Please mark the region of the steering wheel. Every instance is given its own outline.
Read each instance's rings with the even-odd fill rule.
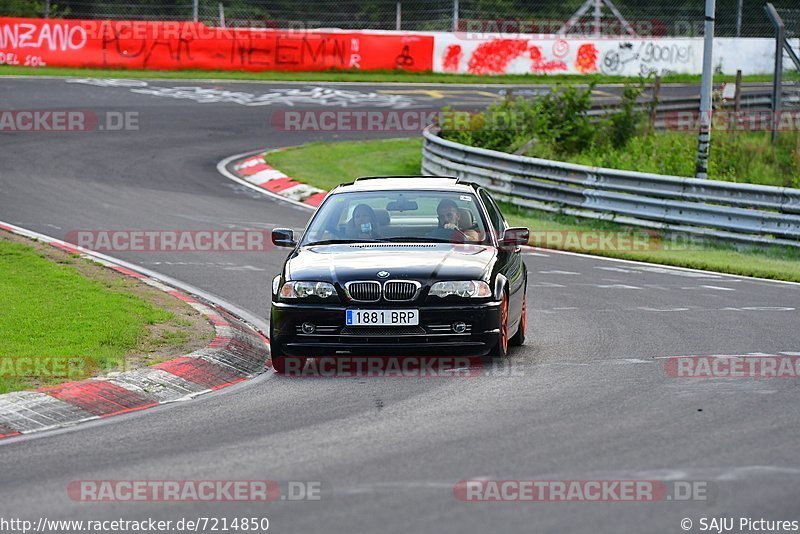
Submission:
[[[456,226],[455,228],[443,228],[451,233],[449,241],[455,242],[454,237],[460,236],[461,242],[465,242],[469,241],[469,237],[464,233],[464,231]]]

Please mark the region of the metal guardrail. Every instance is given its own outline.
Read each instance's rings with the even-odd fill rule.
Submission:
[[[654,128],[663,130],[669,120],[676,121],[680,112],[689,112],[698,113],[700,101],[700,95],[693,96],[663,97],[658,98],[654,117]],[[773,106],[773,97],[771,89],[751,88],[745,87],[740,97],[739,110],[745,113],[750,113],[762,111],[770,111]],[[781,95],[782,108],[788,111],[800,109],[800,84],[793,82],[788,82],[783,85]],[[617,102],[593,102],[591,108],[585,113],[592,123],[600,122],[604,117],[618,111]],[[645,93],[638,98],[633,110],[640,113],[651,113],[652,104],[652,95]],[[715,102],[715,110],[735,111],[737,103],[732,99],[728,99],[720,102]],[[514,98],[514,93],[510,92],[505,98]]]
[[[655,124],[656,129],[663,128],[671,115],[674,120],[679,112],[692,112],[697,113],[699,109],[700,97],[698,95],[686,97],[669,97],[659,98],[656,105]],[[744,112],[750,112],[767,111],[772,109],[772,90],[762,90],[760,91],[743,91],[740,100],[740,109]],[[782,107],[787,110],[800,109],[800,87],[792,83],[786,83],[782,89]],[[615,106],[606,104],[594,104],[587,114],[591,120],[596,122],[606,115],[619,111]],[[638,100],[634,108],[637,112],[646,113],[650,111],[652,103],[648,95],[643,95]],[[734,111],[735,103],[732,99],[723,101],[719,107],[715,106],[716,110]]]
[[[656,106],[658,114],[677,111],[695,111],[699,109],[700,95],[684,97],[660,97]],[[770,89],[756,91],[742,91],[740,103],[742,109],[750,110],[771,109],[772,105],[772,93]],[[800,87],[788,82],[782,89],[782,102],[791,107],[800,106]],[[601,115],[616,112],[616,108],[600,104],[602,105],[593,105],[587,115]],[[636,111],[645,112],[650,110],[651,103],[649,95],[645,94],[639,98],[635,107]],[[731,100],[726,100],[722,107],[726,109],[734,109],[735,103]]]
[[[714,237],[749,243],[771,244],[800,247],[800,189],[736,183],[593,167],[516,155],[464,145],[443,139],[432,128],[424,130],[422,174],[454,176],[483,185],[499,199],[520,206],[596,219],[612,219],[618,222],[662,230]]]

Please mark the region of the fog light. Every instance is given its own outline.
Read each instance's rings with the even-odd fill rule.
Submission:
[[[316,327],[313,323],[305,322],[301,325],[302,332],[306,334],[311,334],[315,332],[316,328]]]
[[[452,331],[458,334],[464,333],[466,330],[466,324],[463,322],[456,322],[451,325]]]

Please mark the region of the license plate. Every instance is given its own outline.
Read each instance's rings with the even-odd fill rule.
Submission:
[[[346,325],[363,326],[386,326],[409,325],[419,325],[419,314],[418,310],[411,309],[399,310],[376,310],[354,309],[348,309],[346,312]]]

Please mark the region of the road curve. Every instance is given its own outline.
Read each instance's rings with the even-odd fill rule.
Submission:
[[[678,355],[800,354],[800,286],[544,251],[530,251],[525,258],[529,272],[528,345],[512,353],[513,372],[472,378],[290,379],[267,374],[212,395],[171,406],[0,443],[0,517],[32,519],[144,519],[269,517],[271,531],[286,532],[678,532],[685,517],[697,524],[703,516],[798,520],[800,397],[797,378],[713,380],[673,378],[664,371],[663,358]],[[3,110],[60,109],[138,113],[139,130],[88,133],[0,132],[0,219],[61,239],[75,229],[207,229],[304,227],[309,212],[266,197],[220,176],[215,167],[222,158],[251,149],[292,145],[315,139],[375,137],[365,132],[287,134],[271,127],[270,114],[291,104],[311,109],[346,106],[427,106],[484,101],[501,88],[466,88],[470,93],[423,94],[418,86],[340,87],[344,91],[386,91],[383,98],[348,95],[299,103],[287,90],[307,87],[288,84],[152,82],[145,88],[88,85],[61,79],[0,79]],[[320,481],[323,489],[320,501],[257,503],[233,502],[85,503],[69,498],[68,483],[78,480],[233,480]],[[454,484],[474,478],[537,480],[694,480],[708,483],[708,499],[688,502],[462,502],[454,496]],[[274,249],[265,253],[115,253],[117,257],[192,284],[263,317],[268,315],[270,281],[286,253]],[[173,89],[191,84],[204,91]]]

